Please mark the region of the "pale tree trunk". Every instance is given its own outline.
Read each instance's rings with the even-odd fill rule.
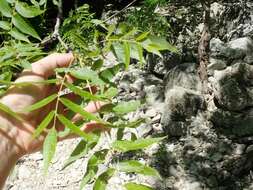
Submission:
[[[203,15],[203,21],[204,25],[201,37],[199,43],[198,49],[199,67],[198,71],[200,79],[202,83],[202,91],[203,93],[207,93],[208,89],[207,88],[208,75],[207,74],[207,66],[209,62],[209,51],[210,33],[210,1],[208,0],[201,0],[201,4],[203,9],[204,14]]]

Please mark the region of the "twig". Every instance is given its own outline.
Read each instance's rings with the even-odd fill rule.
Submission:
[[[56,22],[54,28],[54,30],[51,36],[40,43],[39,46],[47,46],[45,45],[50,44],[57,40],[58,40],[63,47],[67,50],[69,50],[68,46],[65,44],[60,35],[59,31],[61,24],[61,22],[63,18],[63,13],[62,0],[59,0],[58,5],[58,13],[56,18]]]
[[[109,17],[104,21],[102,22],[107,22],[108,21],[119,14],[123,12],[129,7],[137,1],[138,0],[134,0],[131,2],[126,6],[118,12]]]

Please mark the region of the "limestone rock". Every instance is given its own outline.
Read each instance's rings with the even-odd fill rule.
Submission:
[[[225,69],[227,65],[226,66],[226,61],[222,60],[223,59],[210,58],[209,60],[209,64],[207,68],[208,72],[209,75],[213,75],[215,70],[221,70]]]
[[[242,37],[244,38],[239,38],[231,41],[226,44],[219,39],[215,38],[211,39],[210,44],[210,56],[214,58],[227,58],[228,60],[243,59],[245,56],[250,55],[253,50],[253,40],[250,39],[252,38],[246,37]]]
[[[191,117],[196,115],[199,109],[203,109],[205,105],[204,100],[204,99],[200,94],[195,91],[187,89],[180,87],[174,87],[174,88],[168,91],[165,95],[165,100],[164,111],[162,117],[161,122],[166,133],[173,136],[180,136],[185,134],[187,130],[187,119],[190,119]]]
[[[175,86],[179,86],[184,88],[189,89],[200,91],[201,89],[201,85],[198,74],[197,73],[197,65],[194,63],[185,63],[180,65],[179,65],[169,71],[166,75],[164,79],[165,87],[165,92],[171,89]]]
[[[223,108],[224,109],[232,111],[239,111],[251,106],[253,106],[253,66],[243,63],[238,63],[234,65],[229,67],[228,66],[225,70],[219,71],[215,71],[214,76],[214,83],[213,81],[215,99],[217,100],[217,104]]]

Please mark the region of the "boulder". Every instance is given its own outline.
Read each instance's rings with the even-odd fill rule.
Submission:
[[[248,110],[242,113],[235,112],[231,111],[227,111],[222,109],[217,109],[213,111],[212,110],[210,120],[213,122],[214,126],[223,129],[223,130],[227,135],[231,135],[239,137],[245,136],[249,136],[253,135],[253,109]]]
[[[199,109],[204,109],[205,105],[205,102],[203,97],[198,92],[184,88],[175,86],[171,89],[166,92],[165,97],[165,101],[163,113],[162,117],[161,122],[166,133],[171,136],[180,136],[186,134],[187,130],[187,126],[189,126],[186,121],[197,114]]]
[[[215,70],[221,70],[225,69],[227,65],[226,66],[226,61],[221,59],[211,58],[209,60],[209,64],[207,68],[208,74],[209,75],[213,75]]]
[[[181,64],[175,67],[168,72],[167,73],[164,78],[165,92],[165,93],[169,90],[173,88],[175,86],[179,86],[188,89],[199,91],[201,91],[201,83],[199,79],[199,77],[197,73],[197,64],[193,63],[183,63],[185,64]]]
[[[214,58],[226,58],[229,60],[242,59],[246,56],[251,55],[251,53],[253,50],[253,41],[251,38],[247,37],[242,37],[244,38],[239,38],[231,41],[226,44],[219,39],[215,38],[211,39],[210,44],[210,56]]]
[[[225,69],[226,70],[219,71],[215,71],[214,74],[213,86],[214,88],[214,95],[217,102],[217,106],[230,111],[238,111],[243,110],[246,108],[253,106],[253,66],[249,65],[245,63],[237,63]]]

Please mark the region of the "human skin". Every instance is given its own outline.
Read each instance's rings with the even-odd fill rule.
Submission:
[[[35,152],[41,149],[47,132],[45,132],[37,138],[33,140],[32,135],[36,128],[50,111],[55,109],[56,102],[53,102],[43,108],[30,112],[23,112],[24,108],[33,104],[54,93],[56,93],[60,86],[37,83],[33,84],[19,87],[13,86],[7,90],[6,94],[0,98],[0,103],[5,105],[18,114],[22,119],[22,121],[18,120],[4,112],[0,111],[0,189],[2,189],[7,178],[11,170],[22,156]],[[32,67],[30,71],[24,71],[16,81],[17,82],[38,82],[46,79],[50,76],[54,75],[54,69],[60,67],[67,67],[74,59],[72,52],[67,54],[52,54],[32,64]],[[89,112],[94,113],[104,104],[100,102],[92,102],[84,109]],[[91,122],[83,126],[82,130],[87,132],[103,127],[95,122]],[[59,112],[66,115],[66,112],[63,105],[59,105]],[[57,120],[56,125],[56,129],[59,131],[64,128]],[[75,121],[82,119],[79,115],[75,115],[71,121]],[[66,77],[69,83],[74,80],[70,77]],[[72,99],[75,97],[71,94],[66,97]]]

